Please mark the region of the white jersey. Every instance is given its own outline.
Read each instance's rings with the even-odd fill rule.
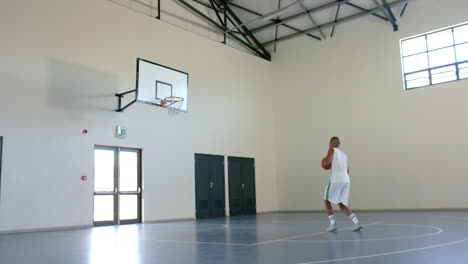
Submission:
[[[350,180],[348,172],[348,159],[344,152],[337,148],[334,148],[334,152],[331,167],[331,173],[332,173],[330,181],[331,183],[338,182],[350,182]]]

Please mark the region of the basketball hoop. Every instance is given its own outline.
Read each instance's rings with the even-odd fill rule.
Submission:
[[[183,97],[171,96],[169,97],[167,97],[162,100],[161,101],[161,107],[168,109],[168,113],[169,115],[173,115],[178,114],[181,110],[184,100],[184,98]]]

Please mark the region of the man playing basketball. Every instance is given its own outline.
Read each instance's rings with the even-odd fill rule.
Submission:
[[[326,231],[333,232],[338,230],[333,210],[331,203],[337,204],[340,208],[349,218],[354,224],[352,231],[360,231],[363,227],[359,222],[358,218],[355,215],[347,206],[348,202],[350,186],[348,159],[344,152],[339,149],[340,144],[340,140],[337,136],[330,139],[329,149],[323,165],[327,166],[331,166],[331,175],[330,182],[326,188],[324,200],[325,200],[325,206],[328,213],[328,217],[330,222],[330,225]]]

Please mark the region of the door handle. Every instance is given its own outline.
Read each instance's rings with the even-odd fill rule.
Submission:
[[[141,188],[139,186],[137,189],[137,193],[140,194],[141,192]]]
[[[242,184],[242,189],[245,189],[245,184]]]
[[[210,188],[213,189],[214,183],[212,182],[210,182]]]
[[[116,188],[115,186],[114,193],[115,194],[119,193],[118,192],[117,186]]]

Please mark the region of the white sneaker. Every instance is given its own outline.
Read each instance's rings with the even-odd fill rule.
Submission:
[[[360,231],[363,227],[364,226],[360,225],[360,223],[357,223],[356,225],[355,223],[352,229],[352,230],[358,232],[356,231]]]
[[[330,225],[327,229],[327,232],[333,232],[337,230],[338,229],[336,224],[334,224]]]

